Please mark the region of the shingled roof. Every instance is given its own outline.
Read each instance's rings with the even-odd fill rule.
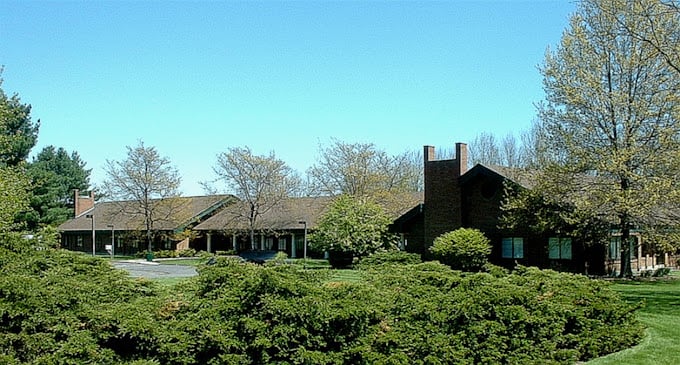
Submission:
[[[490,172],[494,173],[505,179],[512,181],[521,186],[528,189],[532,189],[536,185],[535,180],[535,174],[524,169],[508,167],[496,165],[491,165],[477,164],[465,173],[461,178],[461,182],[465,182],[478,175]]]
[[[211,214],[222,207],[234,201],[233,195],[210,195],[208,196],[180,197],[169,199],[152,201],[157,204],[162,204],[159,208],[156,221],[153,229],[174,231],[183,229],[188,225],[194,223]],[[142,215],[133,213],[139,209],[135,207],[138,203],[131,201],[115,201],[111,202],[100,202],[95,204],[94,208],[60,225],[59,230],[63,232],[70,231],[87,231],[92,229],[92,221],[88,216],[93,214],[95,222],[95,230],[111,230],[110,224],[114,226],[114,230],[138,230],[144,228],[144,220]]]
[[[257,225],[263,229],[274,230],[279,230],[302,229],[301,221],[307,221],[307,228],[313,228],[334,198],[326,196],[320,197],[310,197],[288,198],[264,213],[257,220]],[[244,216],[245,208],[244,203],[236,203],[227,207],[208,219],[196,226],[193,230],[204,231],[216,231],[245,230],[249,228],[248,219]]]

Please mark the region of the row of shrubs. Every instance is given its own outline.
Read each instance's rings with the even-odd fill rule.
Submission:
[[[512,273],[489,265],[483,273],[464,273],[435,262],[422,263],[416,256],[400,253],[386,253],[366,258],[358,264],[359,281],[335,281],[330,270],[300,270],[296,265],[253,265],[222,256],[212,265],[199,267],[199,275],[170,291],[156,287],[152,282],[132,280],[103,260],[58,250],[36,251],[29,247],[7,249],[0,247],[0,363],[7,364],[203,364],[466,364],[489,363],[524,364],[570,364],[629,347],[638,341],[642,332],[634,312],[637,307],[626,304],[605,283],[577,275],[521,267]]]
[[[167,258],[190,257],[194,257],[207,255],[208,253],[204,251],[198,251],[192,248],[177,250],[160,250],[152,252],[154,258]],[[147,255],[147,251],[138,251],[135,256],[139,258],[145,258]]]
[[[659,268],[652,270],[644,270],[640,271],[640,277],[662,277],[669,276],[671,273],[671,268],[665,267],[661,267],[663,268]]]
[[[203,257],[213,255],[205,251],[198,251],[192,248],[177,250],[164,250],[152,251],[153,257],[156,258],[172,258],[195,257]],[[225,251],[216,251],[215,254],[221,256],[236,255],[236,251],[232,250],[227,250]],[[141,251],[134,254],[138,258],[145,258],[147,255],[147,251]]]

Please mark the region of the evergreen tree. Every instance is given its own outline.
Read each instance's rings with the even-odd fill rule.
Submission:
[[[62,223],[73,216],[73,191],[77,189],[83,191],[89,190],[89,177],[91,170],[85,168],[85,163],[75,151],[70,154],[64,149],[47,146],[34,157],[32,162],[27,166],[27,173],[32,182],[31,211],[24,216],[29,228],[34,228],[39,224],[53,225]]]
[[[33,123],[30,116],[31,106],[28,104],[23,104],[17,94],[8,97],[2,88],[2,68],[0,68],[0,166],[16,166],[27,159],[30,151],[36,144],[40,121]]]

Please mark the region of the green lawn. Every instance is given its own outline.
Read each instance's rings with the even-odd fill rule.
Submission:
[[[591,365],[618,364],[666,364],[671,365],[680,364],[680,278],[676,272],[675,280],[667,280],[636,282],[623,282],[612,285],[614,289],[622,294],[625,299],[632,302],[644,301],[647,305],[639,311],[639,317],[641,321],[647,328],[644,339],[638,346],[591,361],[586,364]]]
[[[331,270],[331,276],[330,281],[334,281],[339,282],[343,281],[346,282],[356,282],[361,279],[361,275],[360,271],[356,270],[344,269],[346,270]]]
[[[204,264],[209,260],[204,258],[178,258],[176,259],[158,260],[154,261],[164,265],[171,265],[192,266],[197,266],[201,264]]]
[[[174,286],[182,282],[189,280],[191,278],[182,278],[172,277],[170,278],[161,278],[151,279],[155,282],[166,288],[169,288]]]

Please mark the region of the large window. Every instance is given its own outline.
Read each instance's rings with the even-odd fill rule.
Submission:
[[[523,249],[523,238],[519,237],[512,237],[510,238],[503,238],[502,243],[502,258],[524,258]]]
[[[621,256],[621,236],[615,236],[611,238],[609,246],[609,253],[608,258],[612,260],[620,260]],[[635,237],[630,237],[629,241],[630,243],[630,248],[631,256],[634,256],[635,248],[637,241]]]
[[[284,237],[282,237],[278,239],[278,250],[280,251],[284,251],[288,248],[286,248],[287,244],[287,239]]]
[[[572,259],[572,239],[563,237],[550,237],[549,240],[549,259],[563,259],[568,260]]]

